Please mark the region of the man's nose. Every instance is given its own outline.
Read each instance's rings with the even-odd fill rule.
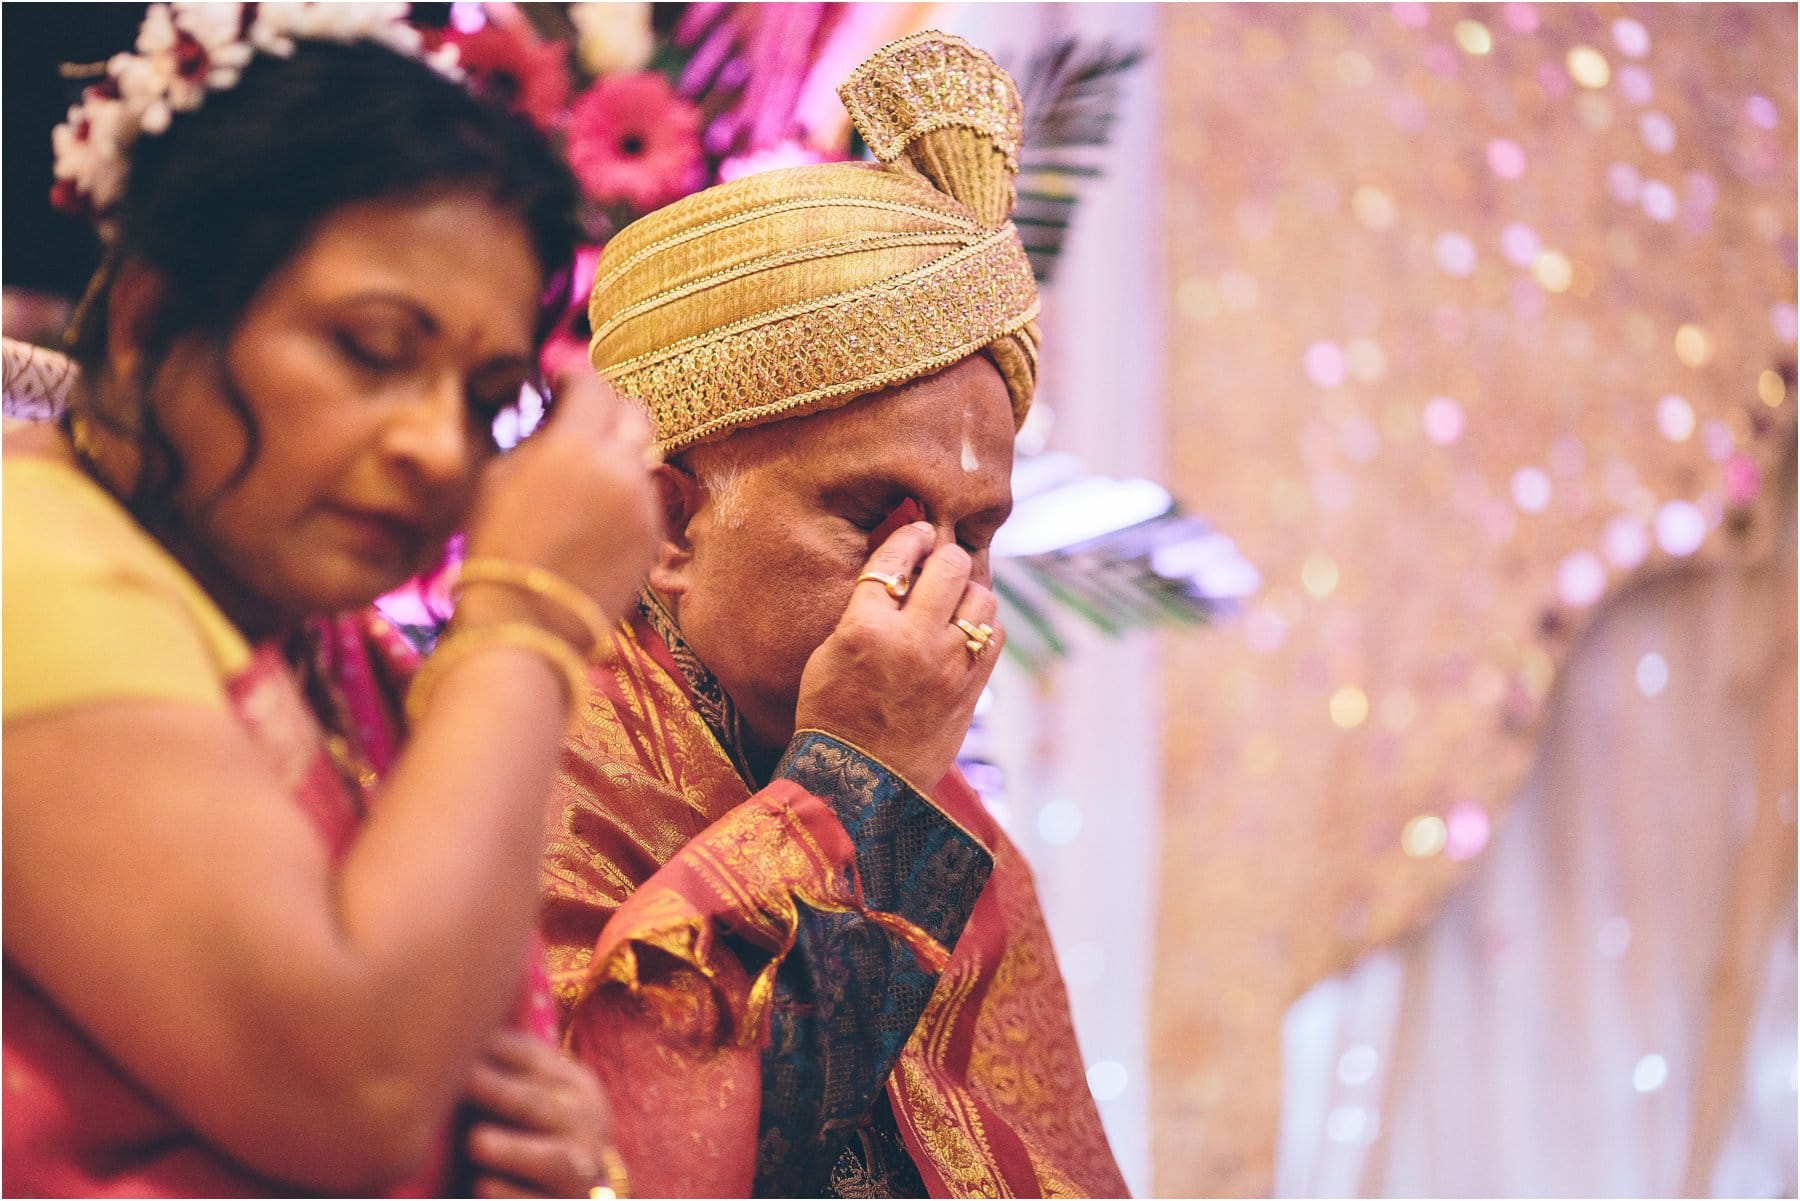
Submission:
[[[986,587],[992,587],[991,553],[984,547],[981,551],[971,551],[971,581]],[[934,523],[934,550],[944,546],[960,543],[954,524]]]

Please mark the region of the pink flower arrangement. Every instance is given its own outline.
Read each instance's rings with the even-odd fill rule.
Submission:
[[[820,164],[831,160],[824,153],[795,139],[789,139],[770,147],[725,159],[719,164],[718,177],[723,182],[768,171],[798,166]]]
[[[483,94],[528,116],[536,124],[547,131],[556,125],[572,91],[567,50],[561,43],[545,41],[534,36],[526,24],[502,25],[491,22],[472,32],[451,29],[446,40],[458,47],[461,64]]]
[[[594,281],[601,252],[601,247],[589,245],[578,249],[570,279],[569,303],[556,327],[546,339],[540,358],[545,378],[552,379],[565,370],[583,371],[588,368],[588,342],[591,331],[587,322],[587,303]]]
[[[571,167],[590,197],[603,204],[623,203],[640,212],[659,207],[703,186],[706,166],[701,141],[702,119],[699,109],[676,94],[668,78],[659,72],[647,71],[600,79],[576,99],[567,117],[567,156]]]

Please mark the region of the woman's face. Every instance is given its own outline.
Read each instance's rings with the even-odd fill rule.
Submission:
[[[351,205],[332,216],[260,289],[222,353],[198,337],[178,342],[154,384],[158,415],[187,470],[176,500],[202,581],[245,624],[258,625],[361,607],[439,560],[446,540],[465,518],[480,470],[494,452],[490,424],[532,374],[533,329],[543,280],[527,232],[519,220],[477,197]],[[233,383],[259,430],[252,467],[240,482],[226,487],[247,449],[244,428],[228,397]]]

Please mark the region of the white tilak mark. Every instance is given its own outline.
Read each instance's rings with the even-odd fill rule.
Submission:
[[[966,472],[972,472],[977,471],[980,465],[971,440],[965,433],[962,445],[961,460],[961,465]]]

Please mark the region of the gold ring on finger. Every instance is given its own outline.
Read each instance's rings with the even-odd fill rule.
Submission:
[[[857,577],[856,582],[873,581],[881,584],[890,597],[898,601],[904,599],[910,590],[911,579],[904,575],[886,573],[870,570],[866,570]]]
[[[994,632],[993,628],[984,623],[978,625],[958,617],[953,623],[968,637],[965,646],[973,659],[980,659],[990,645]]]
[[[953,622],[970,640],[984,644],[991,640],[992,636],[995,632],[993,628],[984,623],[978,625],[963,618],[956,618]]]

